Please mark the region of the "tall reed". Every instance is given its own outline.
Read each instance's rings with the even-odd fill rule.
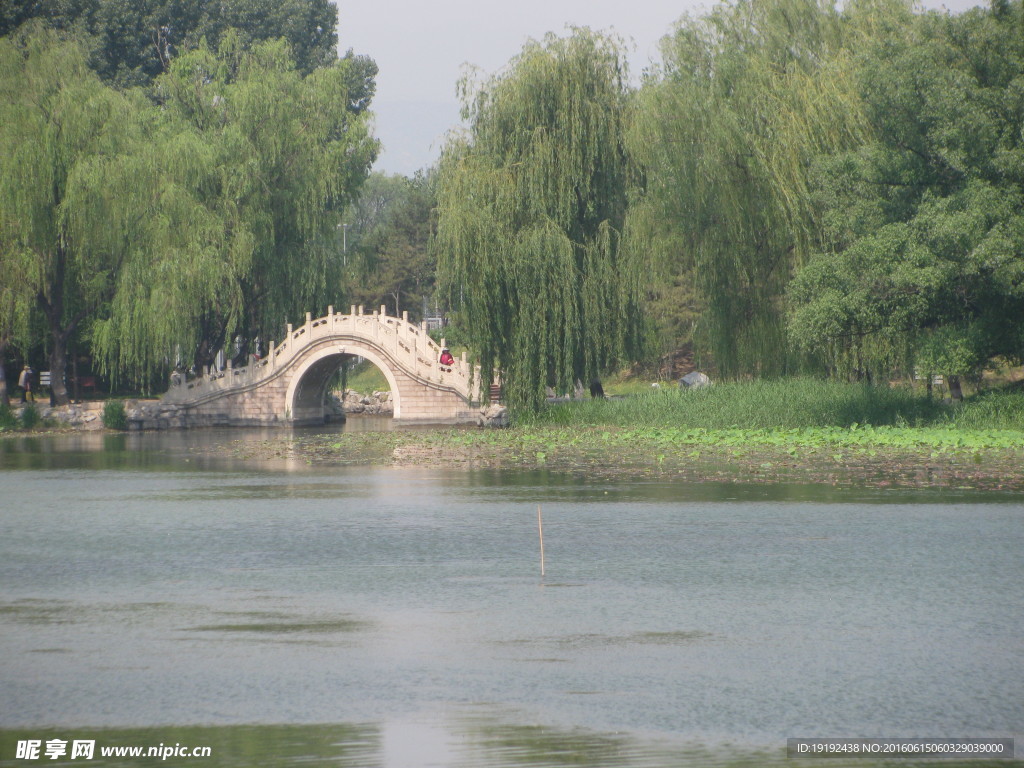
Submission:
[[[956,413],[938,401],[908,388],[894,388],[802,378],[723,383],[691,390],[663,389],[619,399],[577,401],[550,407],[536,416],[523,416],[517,422],[527,425],[612,425],[636,427],[678,426],[710,429],[739,428],[794,428],[824,426],[848,427],[854,424],[924,426],[950,420]]]

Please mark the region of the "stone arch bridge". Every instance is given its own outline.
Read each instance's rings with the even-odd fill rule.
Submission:
[[[402,422],[445,423],[475,422],[479,415],[478,377],[473,376],[464,354],[450,366],[439,365],[440,347],[428,336],[425,325],[410,324],[404,311],[401,318],[387,316],[384,306],[379,313],[367,314],[353,306],[349,314],[335,313],[332,306],[325,317],[314,319],[307,312],[305,324],[295,329],[289,323],[284,341],[269,347],[267,356],[244,367],[225,369],[199,379],[174,381],[161,401],[184,411],[182,421],[186,426],[221,425],[253,426],[266,425],[312,425],[326,422],[325,400],[329,383],[345,360],[354,356],[364,357],[380,369],[390,385],[395,419]]]

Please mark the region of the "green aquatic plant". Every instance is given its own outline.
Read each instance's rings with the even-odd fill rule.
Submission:
[[[127,417],[123,401],[117,400],[108,400],[104,406],[102,417],[103,425],[109,429],[122,430],[127,430]]]

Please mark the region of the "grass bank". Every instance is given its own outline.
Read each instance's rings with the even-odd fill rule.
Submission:
[[[552,406],[537,414],[519,415],[515,421],[521,426],[614,426],[640,428],[763,429],[848,428],[860,426],[1024,430],[1024,391],[991,391],[952,406],[908,388],[894,388],[809,379],[782,379],[718,384],[693,390],[680,390],[673,387],[610,400],[581,400]]]

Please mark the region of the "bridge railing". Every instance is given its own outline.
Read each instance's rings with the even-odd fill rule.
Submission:
[[[401,318],[388,316],[383,305],[380,312],[365,314],[362,307],[352,306],[349,314],[335,313],[331,306],[327,315],[315,319],[307,312],[305,323],[297,328],[289,324],[284,338],[279,344],[270,343],[267,355],[242,367],[232,367],[231,363],[221,371],[209,370],[206,376],[188,380],[179,373],[172,374],[171,385],[163,399],[175,402],[186,402],[258,384],[287,367],[310,345],[330,337],[351,337],[381,351],[407,374],[430,386],[451,388],[469,401],[478,401],[479,376],[474,378],[465,354],[449,366],[441,366],[439,362],[441,347],[427,334],[425,323],[418,326],[408,321],[408,313],[404,311]],[[358,355],[358,350],[354,348],[351,354]]]

